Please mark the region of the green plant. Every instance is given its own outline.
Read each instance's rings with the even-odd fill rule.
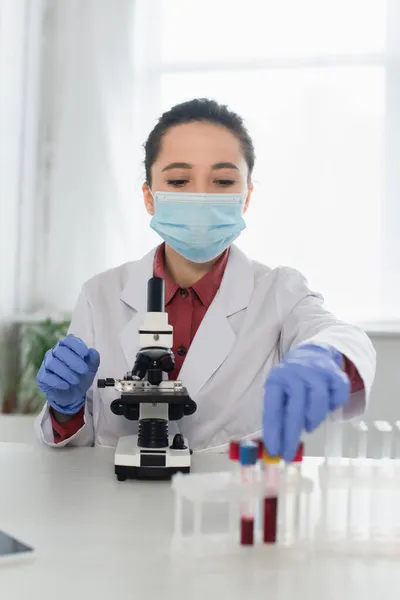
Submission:
[[[14,361],[15,367],[9,378],[8,384],[3,401],[3,412],[37,413],[44,404],[44,396],[37,386],[36,381],[36,376],[46,352],[57,343],[57,341],[66,335],[69,324],[68,320],[56,321],[49,318],[38,322],[27,322],[18,324],[18,333],[15,351],[19,359]]]

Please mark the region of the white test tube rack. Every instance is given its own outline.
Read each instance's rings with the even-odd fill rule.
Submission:
[[[379,555],[400,555],[400,459],[400,425],[397,421],[393,427],[388,421],[378,420],[368,424],[364,421],[342,422],[340,411],[325,422],[325,460],[319,469],[320,513],[315,529],[314,542],[315,547],[358,554]],[[350,447],[345,450],[345,443],[350,439]],[[375,458],[367,458],[369,453]]]
[[[212,540],[218,543],[225,542],[232,548],[239,547],[240,504],[249,500],[257,501],[257,515],[255,519],[255,544],[261,543],[262,527],[260,516],[262,503],[265,498],[278,496],[279,515],[278,520],[278,535],[284,539],[293,538],[293,532],[285,532],[285,524],[292,525],[293,519],[282,518],[285,512],[284,499],[295,496],[297,500],[297,504],[301,509],[304,537],[308,534],[306,520],[310,513],[309,500],[313,486],[311,479],[300,476],[298,468],[286,469],[282,466],[279,486],[276,490],[266,486],[262,469],[257,469],[254,483],[244,486],[242,485],[239,472],[202,473],[185,475],[178,473],[172,478],[172,487],[175,497],[175,515],[174,546],[178,547],[187,543],[194,543],[198,546],[209,544]],[[212,520],[206,523],[205,505],[218,505],[225,504],[228,521],[226,529],[223,533],[216,533],[213,529]],[[190,509],[188,522],[184,523],[184,503],[188,504]]]
[[[400,460],[389,460],[353,458],[344,460],[335,464],[325,463],[320,466],[319,475],[319,482],[321,497],[319,518],[316,523],[313,542],[315,547],[360,554],[385,555],[400,555]]]
[[[262,469],[258,470],[257,480],[250,486],[244,488],[241,484],[239,472],[176,474],[172,482],[175,498],[175,521],[174,542],[175,548],[189,542],[210,551],[212,540],[217,541],[219,549],[240,549],[239,543],[240,503],[251,498],[260,502],[266,497],[278,494],[278,533],[277,546],[289,549],[313,551],[331,551],[361,555],[389,556],[400,556],[400,420],[392,425],[384,421],[375,421],[369,427],[365,421],[345,423],[335,417],[326,422],[326,456],[319,468],[318,476],[315,482],[303,476],[298,468],[291,465],[281,466],[280,487],[272,493],[266,493]],[[206,505],[225,504],[228,524],[225,532],[213,535],[212,526],[204,527],[204,509]],[[371,435],[375,440],[377,459],[366,458]],[[349,457],[343,457],[344,440],[349,432],[352,442]],[[184,525],[183,510],[184,502],[191,506],[186,531]],[[256,539],[259,543],[262,524],[256,520]]]

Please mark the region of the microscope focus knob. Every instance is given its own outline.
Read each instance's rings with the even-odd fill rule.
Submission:
[[[98,388],[113,387],[115,386],[115,382],[114,378],[106,378],[104,379],[98,379],[97,384],[97,386]]]
[[[178,433],[174,436],[172,444],[170,448],[174,450],[184,450],[188,447],[186,447],[183,435],[179,433]]]

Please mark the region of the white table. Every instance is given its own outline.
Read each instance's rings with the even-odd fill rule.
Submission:
[[[195,559],[189,555],[179,558],[169,551],[173,524],[173,495],[169,482],[117,482],[113,472],[113,450],[97,448],[51,450],[38,445],[3,443],[0,447],[0,528],[37,548],[36,558],[29,562],[0,566],[0,598],[7,600],[37,599],[48,600],[62,600],[74,598],[78,600],[151,599],[217,599],[332,600],[377,600],[384,593],[385,600],[399,599],[400,567],[397,561],[330,557],[321,557],[310,560],[292,558],[272,547],[249,548],[235,556]],[[194,470],[224,470],[227,459],[221,455],[198,455],[194,460]]]

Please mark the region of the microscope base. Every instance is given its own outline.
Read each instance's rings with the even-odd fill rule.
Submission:
[[[162,448],[142,448],[137,445],[137,435],[123,437],[119,439],[116,449],[114,462],[115,466],[115,471],[118,481],[123,481],[127,479],[170,479],[176,472],[189,473],[191,464],[191,453],[186,438],[184,442],[185,449],[172,449],[173,437],[169,437],[169,446]]]
[[[172,468],[137,467],[128,467],[115,465],[115,472],[118,481],[124,481],[127,479],[135,479],[140,480],[149,479],[170,480],[174,474],[179,472],[187,474],[190,473],[190,467]]]

